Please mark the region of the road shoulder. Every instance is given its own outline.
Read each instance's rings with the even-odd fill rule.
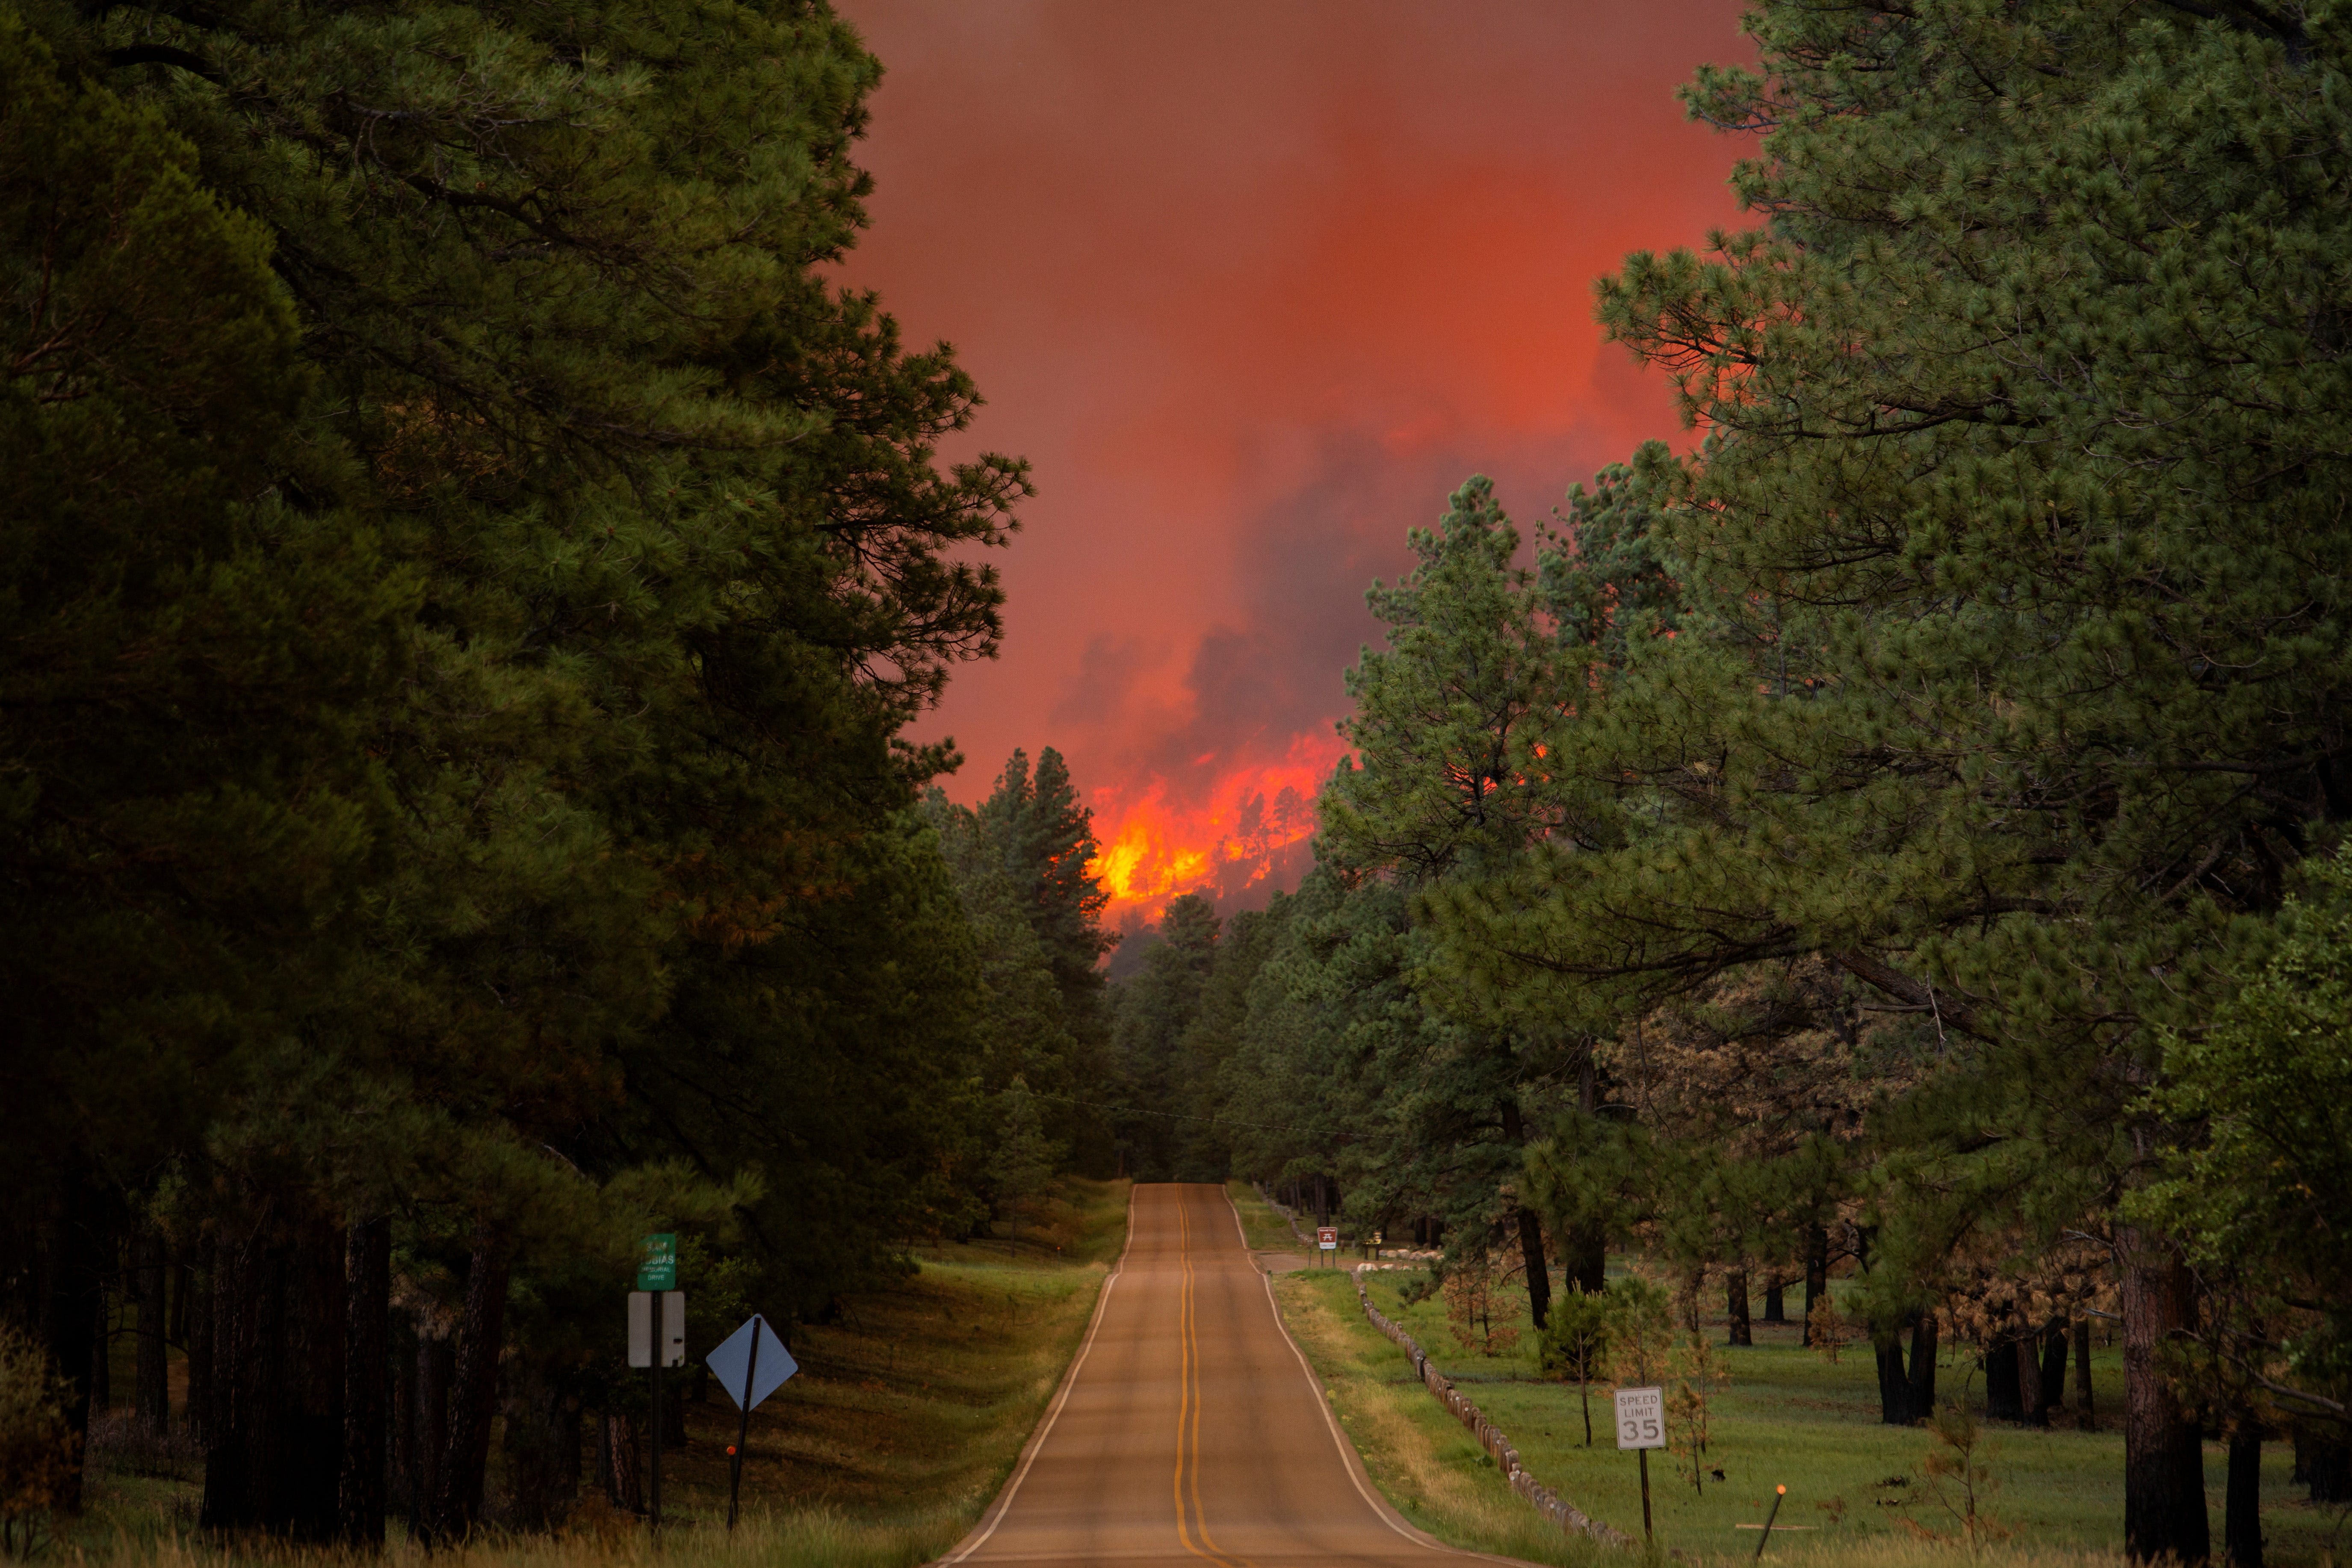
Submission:
[[[1291,1271],[1269,1281],[1291,1340],[1300,1348],[1372,1484],[1405,1521],[1446,1544],[1526,1562],[1591,1568],[1631,1563],[1635,1558],[1552,1529],[1514,1494],[1490,1458],[1424,1390],[1401,1351],[1363,1319],[1344,1269]]]

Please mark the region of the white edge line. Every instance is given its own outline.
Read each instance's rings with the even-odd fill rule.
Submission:
[[[1298,1363],[1309,1384],[1310,1394],[1320,1410],[1352,1484],[1377,1518],[1400,1536],[1428,1550],[1480,1561],[1509,1564],[1511,1568],[1527,1568],[1523,1562],[1452,1546],[1411,1525],[1370,1489],[1360,1458],[1338,1425],[1320,1383],[1284,1321],[1273,1293],[1271,1270],[1261,1270],[1266,1296],[1276,1323]],[[1237,1207],[1228,1191],[1224,1195],[1234,1209],[1238,1230],[1242,1227]],[[1242,1232],[1246,1251],[1246,1231]]]
[[[1025,1447],[1017,1468],[994,1502],[977,1535],[951,1554],[939,1560],[940,1568],[963,1562],[988,1542],[1002,1522],[1068,1399],[1104,1318],[1112,1289],[1120,1276],[1134,1239],[1135,1190],[1131,1184],[1126,1239],[1117,1264],[1104,1283],[1087,1332],[1063,1381],[1059,1393],[1045,1419]]]

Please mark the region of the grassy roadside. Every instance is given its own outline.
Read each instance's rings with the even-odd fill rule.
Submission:
[[[1226,1190],[1240,1215],[1247,1247],[1253,1251],[1281,1251],[1306,1256],[1306,1250],[1283,1217],[1265,1203],[1249,1183],[1236,1180],[1228,1183]]]
[[[1935,1441],[1927,1431],[1880,1424],[1874,1365],[1866,1344],[1848,1348],[1834,1364],[1800,1345],[1798,1325],[1754,1324],[1754,1346],[1727,1349],[1719,1296],[1704,1325],[1731,1383],[1711,1401],[1711,1441],[1701,1490],[1662,1452],[1651,1458],[1654,1515],[1663,1544],[1706,1553],[1752,1548],[1758,1534],[1737,1527],[1762,1521],[1776,1483],[1790,1489],[1776,1523],[1795,1526],[1787,1552],[1846,1560],[1917,1545],[1916,1530],[1954,1536],[1958,1521],[1933,1497],[1923,1465]],[[1373,1303],[1413,1335],[1435,1363],[1509,1436],[1533,1476],[1594,1516],[1638,1535],[1641,1510],[1635,1465],[1614,1448],[1604,1388],[1595,1385],[1595,1445],[1586,1447],[1577,1388],[1538,1376],[1535,1338],[1520,1308],[1518,1345],[1491,1359],[1465,1350],[1450,1331],[1442,1297],[1402,1300],[1419,1271],[1379,1270],[1365,1277]],[[1996,1489],[1982,1502],[2008,1543],[2000,1550],[2119,1554],[2122,1542],[2123,1454],[2120,1347],[2103,1344],[2092,1357],[2099,1429],[2082,1433],[2064,1416],[2047,1430],[1983,1423],[1977,1458],[1990,1469]],[[2329,1558],[2336,1510],[2315,1509],[2289,1481],[2293,1456],[2284,1443],[2265,1446],[2263,1516],[2272,1568],[2315,1567]],[[1939,1397],[1982,1402],[1971,1359],[1948,1348],[1938,1373]],[[2224,1447],[2207,1445],[2208,1508],[2217,1548],[2223,1519]]]
[[[1830,1363],[1758,1325],[1758,1346],[1727,1352],[1734,1382],[1716,1401],[1705,1492],[1696,1490],[1664,1453],[1652,1455],[1652,1489],[1659,1546],[1691,1563],[1746,1563],[1759,1537],[1737,1526],[1761,1521],[1773,1482],[1790,1485],[1778,1524],[1768,1554],[1778,1562],[1848,1568],[2121,1568],[2121,1434],[2110,1425],[2092,1433],[1987,1426],[1979,1458],[1990,1463],[1997,1485],[1988,1502],[1997,1535],[1972,1552],[1957,1539],[1922,1540],[1905,1521],[1949,1539],[1958,1533],[1925,1486],[1928,1433],[1878,1425],[1873,1369],[1866,1352]],[[1431,1533],[1458,1545],[1543,1563],[1630,1562],[1632,1557],[1563,1537],[1538,1524],[1472,1439],[1415,1381],[1402,1352],[1365,1321],[1345,1272],[1287,1274],[1275,1283],[1280,1306],[1377,1484],[1401,1512]],[[1536,1377],[1531,1335],[1515,1351],[1489,1360],[1463,1351],[1449,1331],[1441,1300],[1402,1300],[1403,1270],[1367,1276],[1376,1305],[1404,1325],[1514,1442],[1533,1475],[1575,1504],[1637,1536],[1642,1526],[1635,1466],[1617,1450],[1598,1403],[1594,1447],[1585,1449],[1576,1388]],[[2266,1453],[2264,1521],[2273,1568],[2329,1568],[2343,1558],[2328,1535],[2336,1521],[2286,1487],[2290,1456]],[[2103,1411],[2120,1405],[2120,1370],[2110,1349],[2094,1358]],[[2210,1453],[2210,1516],[2219,1546],[2222,1455]],[[1965,1369],[1945,1372],[1955,1394]]]
[[[666,1453],[663,1563],[789,1568],[908,1568],[938,1556],[971,1528],[1003,1483],[1073,1356],[1124,1237],[1129,1184],[1069,1181],[1024,1229],[1018,1247],[1003,1237],[921,1248],[919,1273],[888,1289],[845,1300],[840,1322],[801,1327],[793,1345],[803,1370],[751,1418],[743,1484],[744,1524],[731,1541],[724,1532],[729,1444],[736,1439],[735,1406],[719,1390],[687,1405],[687,1443]],[[269,1547],[229,1552],[188,1539],[202,1468],[143,1477],[96,1455],[86,1516],[57,1543],[65,1554],[176,1566],[251,1556],[279,1562],[332,1556]],[[612,1511],[590,1479],[567,1530],[552,1537],[484,1539],[434,1559],[435,1568],[623,1568],[653,1559],[654,1548],[637,1518]],[[426,1555],[404,1541],[397,1521],[383,1562],[422,1568]]]
[[[1450,1543],[1534,1563],[1591,1568],[1633,1560],[1544,1524],[1510,1489],[1491,1459],[1416,1380],[1402,1352],[1364,1320],[1345,1270],[1298,1271],[1277,1277],[1274,1288],[1286,1324],[1314,1368],[1375,1485],[1406,1520]]]

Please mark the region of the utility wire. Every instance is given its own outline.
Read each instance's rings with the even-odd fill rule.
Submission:
[[[1105,1111],[1111,1114],[1153,1116],[1176,1120],[1186,1120],[1263,1130],[1288,1131],[1346,1139],[1350,1134],[1331,1129],[1252,1121],[1230,1117],[1206,1116],[1130,1106],[1115,1106],[1063,1096],[1031,1090],[1032,1098]]]

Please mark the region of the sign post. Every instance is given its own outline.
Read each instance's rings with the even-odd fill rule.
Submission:
[[[729,1448],[730,1462],[730,1489],[729,1523],[730,1533],[736,1522],[741,1470],[748,1441],[748,1422],[750,1412],[798,1371],[797,1363],[761,1315],[756,1314],[706,1357],[705,1364],[740,1406],[738,1443]]]
[[[1759,1562],[1777,1517],[1778,1509],[1788,1489],[1784,1483],[1776,1487],[1776,1493],[1762,1530],[1753,1561]]]
[[[664,1364],[683,1364],[684,1296],[676,1289],[677,1270],[677,1239],[675,1232],[646,1235],[641,1244],[641,1260],[637,1274],[637,1292],[647,1298],[648,1356],[642,1363],[632,1353],[632,1365],[645,1364],[650,1367],[651,1402],[651,1454],[650,1526],[657,1533],[662,1519],[661,1466],[664,1417],[661,1374]],[[636,1313],[635,1296],[632,1300],[632,1338],[634,1342]],[[674,1338],[677,1353],[674,1362],[670,1353]]]
[[[1643,1504],[1645,1542],[1653,1539],[1651,1505],[1646,1460],[1647,1450],[1666,1447],[1662,1387],[1620,1388],[1615,1394],[1618,1448],[1637,1450]]]
[[[1338,1232],[1336,1227],[1325,1226],[1318,1228],[1317,1234],[1319,1251],[1325,1254],[1335,1254],[1338,1247]],[[1336,1267],[1336,1258],[1330,1260]]]

